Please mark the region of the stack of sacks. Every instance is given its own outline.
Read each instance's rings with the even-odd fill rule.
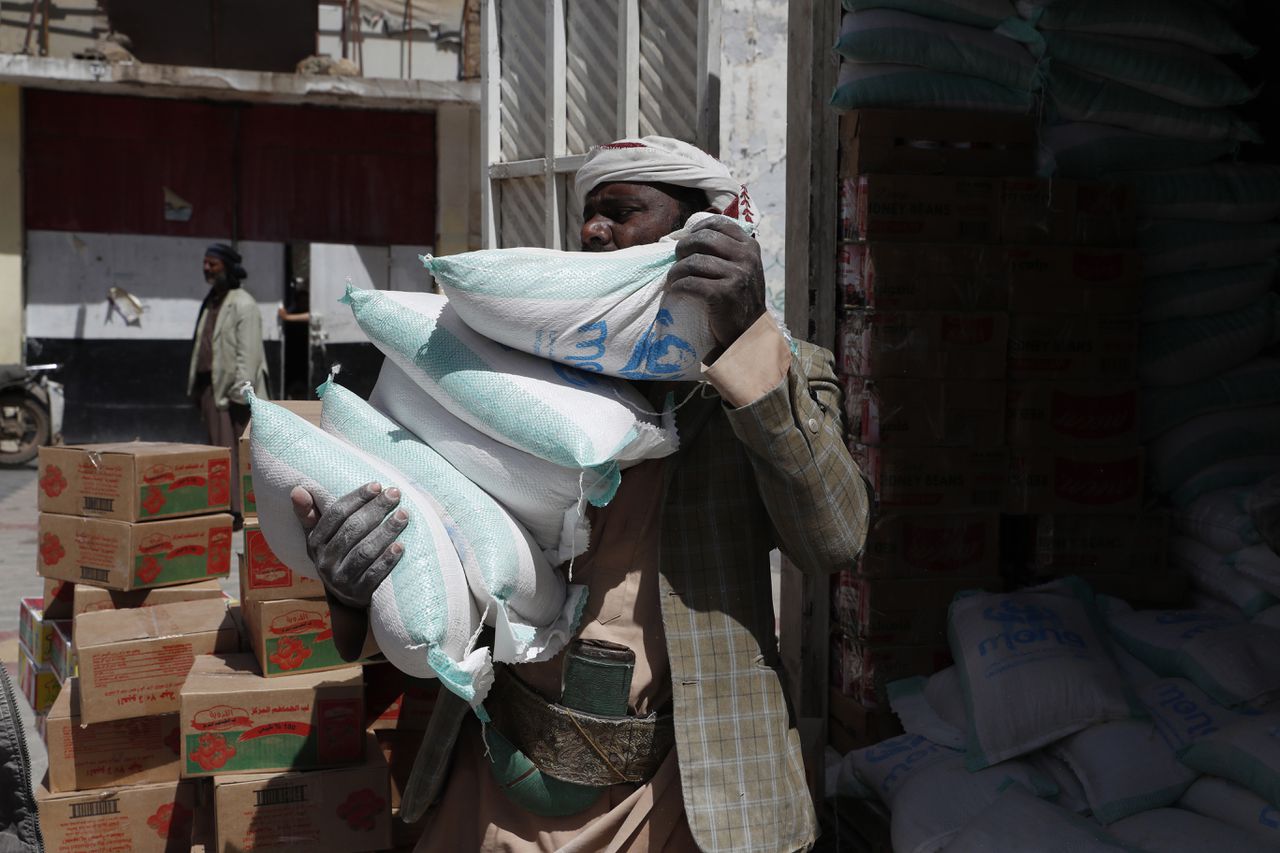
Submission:
[[[1253,614],[1280,595],[1280,561],[1232,516],[1252,485],[1280,469],[1275,430],[1280,420],[1280,362],[1264,353],[1280,339],[1280,303],[1274,291],[1280,242],[1280,166],[1226,162],[1239,143],[1261,140],[1229,110],[1257,93],[1218,56],[1250,56],[1255,49],[1228,24],[1222,10],[1198,0],[1084,0],[1052,3],[1022,0],[1018,11],[1043,33],[1052,65],[1048,90],[1050,125],[1042,134],[1042,171],[1073,177],[1107,176],[1134,187],[1140,217],[1139,238],[1145,259],[1139,375],[1143,388],[1141,428],[1152,492],[1174,504],[1183,536],[1170,544],[1171,561],[1189,572],[1200,592]]]
[[[576,630],[587,590],[567,582],[558,567],[587,549],[586,505],[604,506],[619,488],[621,468],[676,451],[671,398],[661,414],[623,379],[695,378],[714,341],[701,303],[664,293],[665,276],[675,260],[677,232],[657,244],[601,255],[534,249],[491,250],[423,261],[447,295],[349,290],[346,297],[360,326],[388,359],[369,403],[330,381],[324,385],[319,428],[266,401],[253,399],[252,478],[261,527],[272,550],[288,568],[315,577],[288,493],[300,483],[326,502],[373,480],[399,489],[411,521],[399,538],[405,554],[371,601],[371,629],[381,651],[408,676],[437,678],[479,713],[493,677],[490,649],[476,646],[483,626],[494,627],[493,659],[514,664],[554,657]]]
[[[830,103],[836,108],[851,110],[872,107],[889,107],[1029,113],[1042,81],[1043,42],[1034,30],[1016,16],[1009,0],[843,0],[844,18],[836,51],[841,57],[839,81]]]
[[[951,637],[958,665],[925,678],[908,679],[890,686],[892,701],[906,734],[846,755],[828,768],[828,791],[840,796],[880,799],[890,810],[895,851],[1018,849],[1192,851],[1214,849],[1271,850],[1280,838],[1280,748],[1274,745],[1278,714],[1261,712],[1280,692],[1280,630],[1193,611],[1134,611],[1118,600],[1093,597],[1085,585],[1069,580],[1014,594],[960,596],[953,605]]]
[[[1257,93],[1218,56],[1251,56],[1257,50],[1231,27],[1220,10],[1199,0],[1072,0],[1068,2],[1017,0],[1018,13],[1039,31],[1049,63],[1045,92],[1048,123],[1042,142],[1043,173],[1069,177],[1095,177],[1114,171],[1173,169],[1208,163],[1233,153],[1241,142],[1261,142],[1257,132],[1229,110]]]

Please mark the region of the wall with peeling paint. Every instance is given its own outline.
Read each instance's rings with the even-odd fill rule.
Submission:
[[[787,70],[787,4],[776,0],[722,0],[722,41],[720,107],[720,157],[749,188],[754,203],[761,215],[760,242],[771,303],[781,312],[785,265],[785,185]]]

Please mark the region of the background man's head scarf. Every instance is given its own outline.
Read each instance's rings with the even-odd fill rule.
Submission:
[[[206,248],[205,257],[213,257],[223,262],[226,273],[226,281],[232,287],[238,287],[240,281],[246,278],[247,274],[242,265],[242,257],[233,247],[224,243],[213,243]]]
[[[617,182],[642,183],[662,183],[705,191],[711,206],[719,213],[749,223],[756,223],[758,218],[745,187],[736,180],[722,163],[694,146],[671,138],[650,136],[637,139],[623,139],[593,149],[577,173],[575,186],[579,208],[584,207],[587,195],[599,184]]]

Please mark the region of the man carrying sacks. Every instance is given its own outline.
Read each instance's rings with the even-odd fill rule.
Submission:
[[[780,851],[807,849],[816,837],[816,817],[807,789],[799,744],[779,675],[768,553],[778,546],[803,570],[821,575],[852,565],[864,542],[868,510],[867,489],[843,442],[842,406],[831,353],[802,341],[791,344],[765,309],[764,276],[757,243],[737,224],[716,217],[696,224],[678,244],[667,288],[704,301],[717,347],[703,365],[701,392],[691,383],[649,382],[636,385],[658,412],[669,393],[686,402],[676,413],[681,447],[676,455],[627,468],[615,498],[591,517],[591,548],[573,563],[573,578],[590,589],[578,636],[550,661],[496,667],[495,685],[483,706],[493,722],[482,728],[463,701],[443,690],[401,808],[409,819],[432,805],[419,851],[649,850]],[[576,176],[585,218],[580,237],[584,251],[608,251],[654,243],[703,210],[752,223],[748,195],[722,164],[696,148],[669,138],[618,141],[594,150]],[[411,521],[397,506],[399,490],[370,484],[323,507],[299,487],[292,498],[331,601],[338,647],[357,655],[372,593],[401,556],[396,537]]]

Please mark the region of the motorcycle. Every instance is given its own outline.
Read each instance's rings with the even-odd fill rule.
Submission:
[[[0,365],[0,467],[21,467],[35,458],[41,445],[60,444],[65,402],[62,384],[49,378],[49,374],[60,367],[56,364],[33,365]]]

